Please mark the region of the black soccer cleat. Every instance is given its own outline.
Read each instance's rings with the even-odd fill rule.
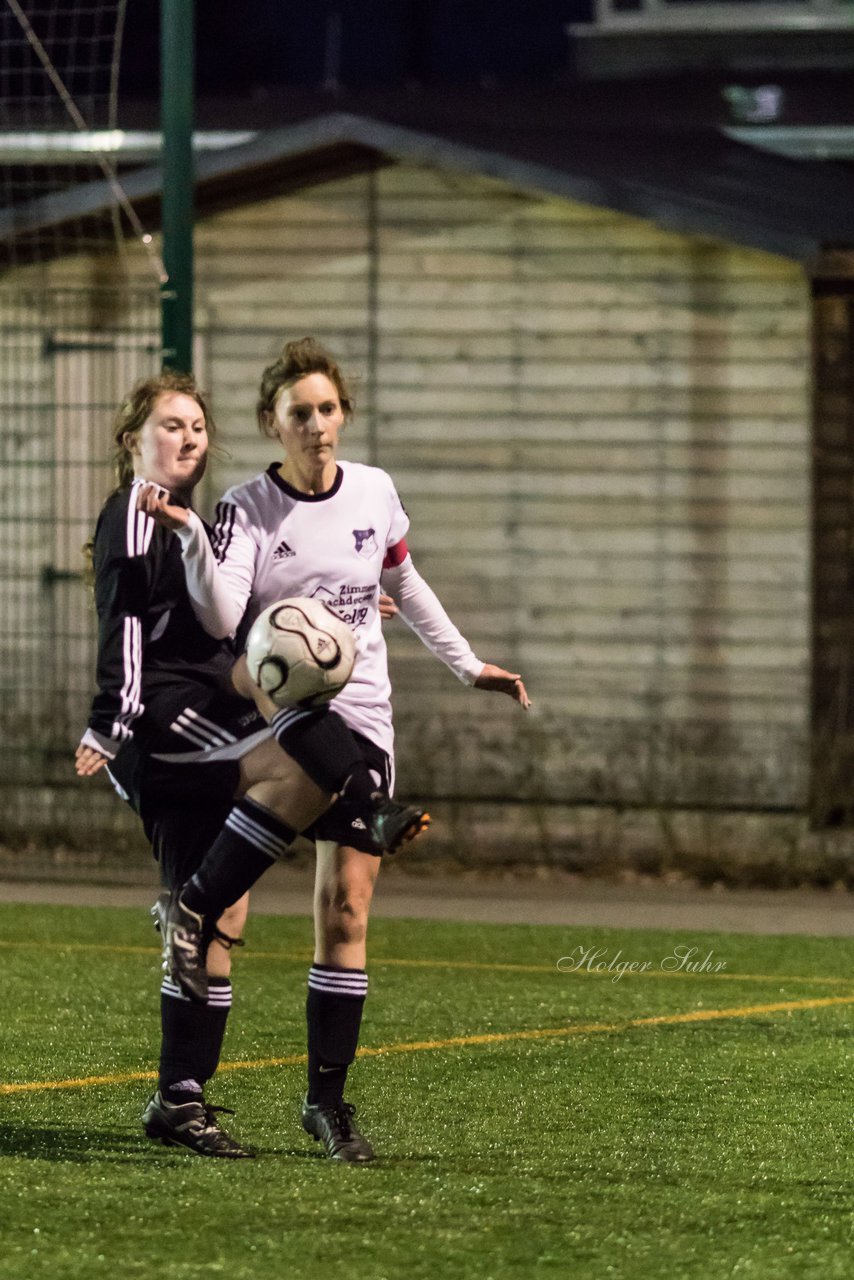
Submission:
[[[167,1146],[182,1146],[197,1155],[230,1159],[254,1158],[254,1152],[242,1146],[221,1127],[215,1117],[215,1113],[235,1114],[229,1108],[209,1106],[201,1100],[180,1104],[172,1104],[163,1099],[158,1089],[149,1100],[142,1113],[143,1128],[147,1136]]]
[[[332,1158],[345,1162],[363,1164],[372,1161],[375,1157],[371,1145],[354,1124],[355,1107],[343,1101],[330,1105],[310,1104],[306,1098],[303,1104],[301,1116],[302,1127],[318,1141],[322,1142],[328,1155]]]
[[[402,805],[390,799],[381,792],[376,792],[372,794],[372,808],[368,818],[368,832],[376,848],[377,854],[396,852],[402,845],[410,841],[430,826],[430,815],[417,806]]]
[[[190,998],[201,1003],[206,1003],[208,996],[208,976],[205,964],[207,946],[210,939],[207,935],[204,917],[189,910],[182,902],[179,890],[160,894],[151,910],[156,928],[160,931],[163,944],[163,968]]]

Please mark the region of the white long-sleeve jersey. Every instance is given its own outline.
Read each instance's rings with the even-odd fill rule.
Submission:
[[[215,562],[197,516],[179,534],[187,572],[189,593],[196,615],[210,634],[221,637],[237,633],[242,641],[253,621],[267,606],[287,596],[315,596],[325,601],[356,633],[357,659],[351,679],[332,704],[353,730],[359,731],[392,756],[393,737],[387,655],[378,606],[381,582],[398,603],[402,617],[429,648],[467,684],[472,684],[484,667],[412,563],[404,541],[410,522],[388,474],[377,468],[342,461],[331,489],[311,496],[294,489],[281,478],[277,463],[252,480],[228,490],[218,507],[213,541]]]

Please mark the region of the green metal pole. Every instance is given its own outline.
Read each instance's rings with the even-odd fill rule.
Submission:
[[[193,193],[194,181],[192,140],[194,93],[194,0],[161,0],[161,112],[163,180],[162,202],[163,258],[168,279],[161,288],[161,332],[163,368],[191,372],[193,364]]]

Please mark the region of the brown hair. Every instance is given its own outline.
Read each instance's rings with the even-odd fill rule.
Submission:
[[[133,456],[124,441],[127,434],[138,434],[151,414],[159,395],[170,392],[185,394],[194,399],[203,413],[209,439],[215,435],[215,426],[206,403],[192,375],[171,371],[164,371],[136,383],[122,401],[115,416],[112,435],[113,447],[113,460],[118,491],[129,488],[134,480]],[[90,536],[81,549],[84,558],[83,581],[94,592],[95,579],[94,566],[94,536]]]
[[[335,386],[347,422],[352,418],[355,406],[353,396],[338,363],[330,353],[313,337],[304,338],[286,343],[278,360],[266,368],[262,375],[256,407],[256,414],[260,430],[265,435],[275,439],[277,433],[270,425],[270,417],[274,412],[276,400],[280,391],[313,373],[324,374]]]
[[[113,458],[118,490],[130,487],[134,478],[133,457],[125,442],[125,436],[138,434],[151,414],[158,397],[165,393],[178,393],[187,395],[196,401],[204,416],[209,439],[215,436],[215,426],[205,401],[193,375],[167,370],[137,383],[123,399],[116,414],[113,429]]]

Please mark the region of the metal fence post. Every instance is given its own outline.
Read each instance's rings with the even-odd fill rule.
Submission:
[[[194,0],[161,0],[161,110],[163,175],[162,202],[163,257],[168,279],[161,287],[162,367],[188,372],[192,371],[193,305],[193,191],[194,181],[192,139],[194,92]]]

